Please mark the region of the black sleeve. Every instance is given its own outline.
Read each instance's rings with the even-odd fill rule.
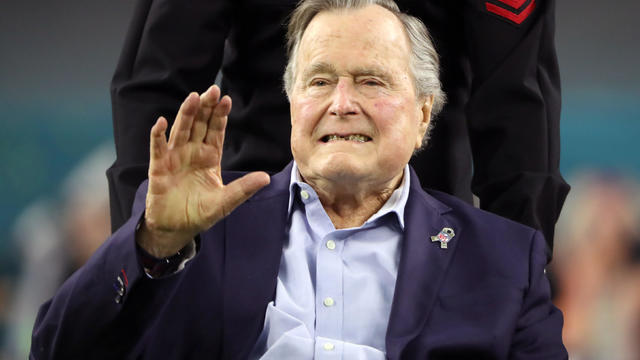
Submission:
[[[541,230],[548,246],[547,259],[550,260],[553,241],[554,227],[569,189],[559,171],[560,78],[554,42],[555,0],[491,0],[475,2],[464,11],[465,35],[472,79],[470,98],[466,110],[474,169],[471,189],[480,199],[480,206],[484,209]]]
[[[171,125],[181,103],[190,91],[202,92],[213,83],[222,61],[225,40],[229,31],[231,19],[229,1],[195,0],[138,0],[119,61],[111,85],[114,135],[117,157],[115,162],[107,172],[109,182],[112,230],[118,229],[131,214],[131,207],[137,187],[147,177],[149,156],[149,137],[150,129],[160,115],[165,116]]]

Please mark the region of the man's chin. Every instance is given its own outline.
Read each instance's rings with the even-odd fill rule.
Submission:
[[[343,182],[358,181],[371,176],[372,170],[370,167],[365,166],[364,162],[352,158],[336,156],[326,160],[321,165],[316,168],[321,177],[339,182]]]

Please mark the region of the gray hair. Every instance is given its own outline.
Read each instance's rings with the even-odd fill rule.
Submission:
[[[437,115],[445,103],[445,95],[441,88],[441,83],[439,79],[439,59],[427,29],[425,25],[417,18],[401,12],[394,0],[302,0],[292,14],[288,25],[287,38],[287,50],[288,60],[284,76],[284,83],[286,94],[290,96],[294,81],[295,69],[295,63],[299,46],[303,35],[309,24],[316,15],[322,12],[343,9],[356,9],[363,8],[369,5],[378,5],[393,13],[402,24],[407,35],[411,47],[410,62],[410,70],[413,76],[414,84],[418,97],[433,95],[432,117]]]

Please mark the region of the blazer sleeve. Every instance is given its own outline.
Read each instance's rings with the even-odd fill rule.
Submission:
[[[473,157],[472,191],[480,198],[480,206],[486,210],[541,230],[548,244],[547,255],[550,261],[553,242],[554,227],[569,189],[559,171],[560,144],[559,139],[560,102],[560,78],[554,42],[555,0],[532,0],[522,1],[473,1],[475,7],[465,12],[465,38],[472,76],[472,85],[467,110],[469,134]],[[502,16],[488,11],[492,5],[505,9]],[[508,3],[520,8],[511,8]]]
[[[525,293],[521,313],[517,322],[514,336],[512,340],[509,359],[516,360],[527,360],[538,359],[542,360],[567,359],[568,355],[562,341],[562,333],[563,317],[561,311],[552,304],[550,297],[550,286],[544,270],[546,262],[545,251],[545,242],[541,233],[537,230],[533,236],[530,254],[529,271],[529,286]]]
[[[182,101],[190,91],[202,92],[214,82],[222,61],[225,41],[230,27],[230,1],[192,0],[138,0],[111,85],[114,138],[116,147],[117,159],[107,172],[109,182],[112,230],[116,230],[129,218],[136,189],[147,176],[149,156],[149,137],[150,129],[160,115],[165,116],[171,125]]]
[[[147,187],[140,187],[145,189],[134,207],[134,216],[130,219],[104,243],[83,267],[72,275],[61,287],[54,297],[40,307],[33,331],[30,358],[40,359],[123,358],[134,355],[145,327],[152,318],[153,308],[149,302],[144,306],[145,296],[137,290],[141,282],[148,281],[137,259],[134,235],[138,223],[144,211],[144,193]]]

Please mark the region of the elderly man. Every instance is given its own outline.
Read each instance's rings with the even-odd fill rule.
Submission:
[[[42,307],[34,330],[32,354],[36,358],[137,358],[392,359],[479,358],[552,359],[567,358],[561,339],[562,315],[549,301],[549,286],[544,274],[544,240],[539,232],[471,207],[449,195],[424,192],[407,162],[425,141],[431,117],[442,106],[437,57],[422,22],[399,12],[393,1],[306,0],[294,11],[289,28],[289,61],[284,78],[291,109],[293,163],[272,178],[261,172],[246,174],[220,173],[220,160],[226,120],[232,101],[214,86],[201,95],[193,93],[184,101],[166,142],[167,119],[160,118],[152,129],[149,181],[139,189],[133,217],[107,241],[86,266],[68,280],[56,296]]]

